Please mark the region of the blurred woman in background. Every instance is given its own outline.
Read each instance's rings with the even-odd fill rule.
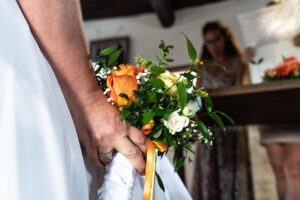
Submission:
[[[206,150],[202,145],[198,145],[197,150],[196,164],[193,194],[194,199],[209,200],[240,200],[253,199],[252,194],[252,183],[250,173],[250,169],[248,145],[246,130],[242,127],[232,127],[228,129],[228,133],[224,134],[220,129],[215,129],[215,138],[214,145]],[[207,66],[203,68],[205,74],[213,85],[211,85],[207,79],[198,80],[196,84],[200,87],[211,88],[239,85],[247,81],[247,66],[242,62],[239,48],[230,30],[220,22],[215,21],[207,23],[203,28],[202,35],[204,42],[201,58],[203,60],[212,60],[226,67],[225,70],[216,66]]]

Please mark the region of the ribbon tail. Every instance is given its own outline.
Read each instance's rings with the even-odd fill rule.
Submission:
[[[148,141],[148,147],[147,154],[146,169],[144,187],[143,200],[152,200],[153,198],[153,190],[155,174],[156,162],[156,158],[155,147],[153,143],[149,138]]]

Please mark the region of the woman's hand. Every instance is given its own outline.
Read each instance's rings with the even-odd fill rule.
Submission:
[[[132,164],[140,174],[143,174],[145,170],[145,161],[143,158],[142,153],[146,153],[147,149],[147,141],[145,136],[137,129],[121,121],[119,111],[107,102],[100,90],[80,100],[78,106],[71,106],[71,111],[75,124],[79,138],[84,147],[89,158],[97,167],[101,168],[110,162],[112,158],[101,156],[101,154],[107,154],[115,150],[123,154]]]
[[[242,61],[246,64],[247,64],[254,58],[256,53],[254,48],[252,47],[247,47],[243,53],[242,56]]]
[[[78,134],[80,140],[83,144],[90,159],[94,162],[96,166],[101,167],[109,161],[102,158],[100,163],[98,154],[105,155],[115,149],[126,156],[141,175],[144,172],[145,162],[137,147],[133,144],[135,143],[143,153],[145,151],[147,144],[145,137],[140,132],[133,128],[127,128],[120,120],[119,112],[112,106],[106,102],[106,98],[100,90],[93,72],[90,66],[87,48],[82,28],[82,19],[79,0],[37,0],[19,0],[18,2],[42,51],[50,64],[59,82],[71,112]]]

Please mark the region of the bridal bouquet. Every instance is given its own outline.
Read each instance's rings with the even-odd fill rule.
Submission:
[[[287,58],[286,59],[285,57],[282,63],[278,64],[275,68],[267,70],[265,73],[264,78],[264,80],[269,81],[276,80],[289,79],[300,78],[300,64],[297,59],[293,56]]]
[[[135,57],[135,65],[127,64],[118,64],[117,60],[123,50],[113,46],[105,49],[100,52],[94,69],[99,85],[107,96],[107,101],[113,105],[117,106],[120,111],[122,120],[125,120],[134,126],[140,129],[142,133],[146,135],[148,139],[148,146],[146,166],[146,170],[143,199],[152,199],[153,181],[156,175],[160,187],[164,190],[163,182],[155,170],[156,157],[165,155],[170,147],[174,147],[175,151],[174,161],[175,171],[182,167],[187,157],[187,152],[193,152],[191,145],[194,141],[199,141],[204,145],[208,145],[212,144],[213,134],[211,130],[207,125],[206,120],[210,120],[225,130],[224,124],[222,118],[224,117],[233,123],[232,121],[226,114],[219,111],[214,111],[212,101],[209,95],[203,88],[199,89],[194,86],[194,79],[204,77],[200,68],[207,64],[216,64],[210,61],[201,61],[197,59],[197,53],[191,41],[185,36],[190,63],[187,67],[187,70],[179,74],[173,73],[169,71],[165,68],[169,63],[174,61],[169,56],[170,51],[174,46],[168,45],[162,40],[159,46],[159,54],[156,62],[139,56]],[[99,199],[112,199],[111,195],[117,195],[118,191],[113,194],[112,188],[121,188],[123,194],[128,192],[128,199],[131,199],[133,185],[135,177],[135,171],[125,159],[118,154],[108,167],[104,184],[100,190],[99,195]],[[112,180],[124,175],[129,182],[122,185],[124,178],[120,181]],[[110,194],[106,191],[109,183]]]

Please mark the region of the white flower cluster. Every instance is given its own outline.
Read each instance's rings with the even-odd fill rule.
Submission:
[[[109,69],[101,68],[97,75],[96,76],[96,77],[99,82],[101,79],[104,80],[108,78],[106,77],[110,74],[111,74],[112,71]],[[100,67],[99,65],[95,65],[93,66],[94,70],[94,71]],[[115,66],[111,69],[113,70],[117,70],[117,67]]]
[[[140,85],[148,81],[149,79],[150,72],[146,69],[145,68],[144,72],[138,73],[136,77],[138,85]]]
[[[208,144],[209,143],[212,147],[213,143],[213,140],[212,142],[213,137],[212,139],[213,133],[209,127],[208,129],[208,133],[211,138],[210,140],[207,138],[206,138],[200,133],[198,137],[199,141],[205,143],[203,144]]]
[[[115,103],[113,99],[112,98],[108,98],[107,101],[113,105],[115,105]]]

